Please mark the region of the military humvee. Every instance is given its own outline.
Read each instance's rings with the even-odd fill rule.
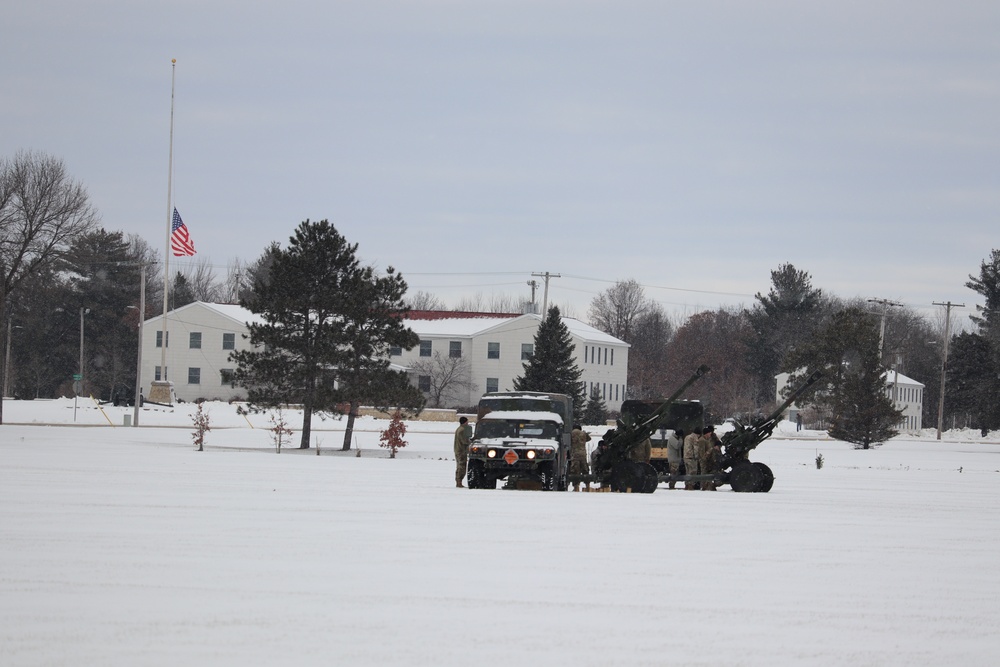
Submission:
[[[566,395],[540,392],[492,392],[483,396],[479,403],[474,435],[469,451],[467,479],[469,488],[496,488],[498,479],[506,480],[504,488],[517,488],[566,491],[570,449],[570,435],[572,427],[572,398]]]

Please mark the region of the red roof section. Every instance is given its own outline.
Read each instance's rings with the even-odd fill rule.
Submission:
[[[520,313],[487,313],[481,312],[459,311],[421,310],[411,310],[406,319],[417,320],[463,319],[482,318],[515,318],[520,316]]]

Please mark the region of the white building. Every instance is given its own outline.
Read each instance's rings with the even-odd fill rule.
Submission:
[[[228,358],[231,352],[250,348],[249,343],[243,336],[248,333],[247,322],[260,321],[259,317],[247,310],[235,305],[207,303],[198,301],[167,313],[167,342],[165,372],[162,368],[162,314],[144,321],[142,340],[142,369],[140,385],[147,396],[152,381],[163,379],[172,382],[175,396],[182,401],[192,401],[199,398],[226,400],[245,397],[245,390],[231,385],[230,378],[235,366]]]
[[[900,430],[908,432],[919,432],[922,428],[922,407],[924,384],[910,378],[896,371],[889,371],[884,374],[887,380],[887,394],[893,400],[895,408],[903,412],[899,426]],[[782,393],[788,383],[789,373],[781,373],[776,376],[777,385],[776,392],[776,399],[779,403],[783,401]],[[794,420],[799,410],[794,402],[787,410],[787,416],[788,420]]]
[[[391,356],[393,362],[409,368],[418,387],[426,391],[430,384],[430,376],[412,369],[419,362],[433,360],[435,353],[450,358],[466,358],[470,388],[452,391],[441,401],[446,406],[473,406],[485,392],[512,390],[514,378],[523,375],[523,365],[533,352],[534,337],[542,320],[538,314],[503,315],[446,311],[413,311],[406,323],[420,338],[421,344],[409,351],[394,349]],[[627,388],[628,344],[578,320],[564,317],[563,321],[570,333],[574,349],[575,362],[581,371],[588,395],[592,388],[598,388],[608,410],[619,410]]]
[[[922,428],[922,410],[923,394],[925,385],[896,371],[888,371],[886,374],[889,396],[894,402],[894,406],[903,412],[900,429],[907,432],[919,432]]]
[[[469,386],[446,396],[445,406],[473,406],[484,392],[513,389],[513,379],[523,374],[523,363],[533,352],[534,337],[541,322],[539,314],[500,315],[446,311],[414,311],[406,323],[420,338],[420,344],[411,350],[391,350],[390,362],[408,369],[418,387],[426,388],[429,379],[410,368],[416,362],[433,359],[435,353],[451,358],[466,358]],[[194,302],[167,314],[166,373],[161,372],[162,314],[144,322],[141,385],[147,393],[151,382],[162,378],[172,382],[175,395],[179,400],[190,401],[200,398],[226,400],[245,397],[245,390],[231,385],[229,378],[235,366],[229,359],[230,352],[249,348],[247,323],[261,320],[251,312],[235,305]],[[574,354],[588,392],[594,387],[598,388],[609,410],[619,410],[627,388],[628,344],[575,319],[563,318],[575,346]]]

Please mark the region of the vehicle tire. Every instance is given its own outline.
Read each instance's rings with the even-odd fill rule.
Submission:
[[[550,462],[539,466],[538,471],[541,481],[542,491],[551,491],[556,490],[556,477],[554,467]]]
[[[486,474],[484,472],[483,480],[483,484],[481,488],[487,489],[491,489],[495,490],[497,487],[497,478],[492,475]]]
[[[770,491],[774,482],[774,476],[772,470],[767,465],[760,462],[754,462],[753,466],[758,469],[761,475],[761,482],[758,491],[766,493]]]
[[[485,481],[485,472],[481,466],[477,465],[470,465],[467,471],[467,485],[469,489],[473,489],[486,488]]]
[[[760,490],[762,479],[762,472],[750,462],[746,461],[741,461],[734,466],[729,476],[729,484],[734,492],[756,492]]]

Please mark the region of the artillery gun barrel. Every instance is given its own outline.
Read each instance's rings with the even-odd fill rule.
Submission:
[[[657,431],[665,420],[669,418],[671,407],[689,387],[697,381],[711,369],[706,365],[701,365],[687,381],[643,421],[633,427],[633,437],[639,437],[640,442],[651,436]]]
[[[627,457],[629,452],[648,438],[652,436],[669,417],[671,407],[689,387],[710,371],[708,365],[700,365],[690,378],[645,419],[637,424],[620,419],[617,422],[615,436],[607,443],[608,451],[613,459],[623,460]]]
[[[767,420],[778,419],[788,407],[801,395],[807,390],[823,375],[822,371],[816,370],[808,377],[806,381],[794,390],[786,399],[772,414]]]
[[[824,374],[818,370],[812,373],[804,383],[799,386],[766,418],[748,427],[738,426],[736,430],[724,435],[721,442],[725,447],[725,455],[728,466],[735,459],[745,457],[747,453],[769,437],[780,420],[784,411],[800,396],[814,384]]]

